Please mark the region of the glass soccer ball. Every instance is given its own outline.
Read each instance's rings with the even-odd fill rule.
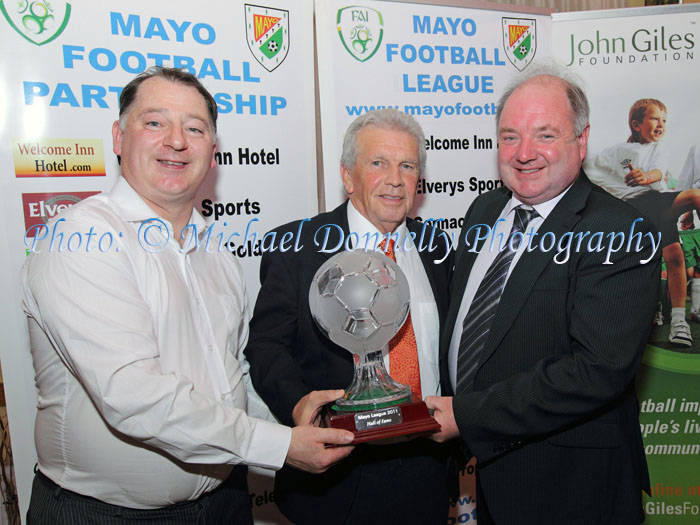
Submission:
[[[379,251],[358,250],[341,252],[328,259],[316,272],[309,290],[309,302],[312,315],[318,326],[333,342],[355,354],[360,355],[379,350],[390,341],[406,320],[410,305],[409,287],[406,277],[394,261]]]

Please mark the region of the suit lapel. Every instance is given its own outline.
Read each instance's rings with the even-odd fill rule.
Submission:
[[[329,252],[324,252],[318,251],[324,260],[328,259],[339,252],[344,251],[345,243],[350,233],[347,215],[347,208],[349,200],[346,200],[345,202],[326,214],[325,219],[327,219],[326,224],[339,226],[343,234],[341,239],[337,228],[331,228],[328,238],[328,246],[335,246],[341,240],[340,246],[337,251]],[[321,235],[321,243],[325,234]],[[323,228],[322,224],[319,228]]]
[[[546,253],[537,248],[530,252],[525,252],[518,261],[507,282],[486,342],[481,354],[480,365],[484,363],[497,348],[503,338],[521,311],[535,283],[556,253],[553,249]],[[562,199],[555,207],[537,231],[538,239],[547,232],[551,232],[556,240],[560,239],[564,234],[571,231],[576,223],[580,220],[580,211],[584,208],[591,190],[591,185],[583,174],[578,179]]]
[[[460,309],[463,296],[472,267],[485,241],[481,240],[476,246],[466,246],[465,237],[474,226],[483,224],[492,227],[511,196],[511,192],[503,191],[498,191],[487,195],[481,202],[477,201],[474,210],[470,213],[460,234],[459,245],[455,260],[455,267],[452,282],[450,288],[450,305],[441,340],[441,358],[446,358],[450,344],[455,328],[461,331],[461,327],[455,327],[456,318]]]

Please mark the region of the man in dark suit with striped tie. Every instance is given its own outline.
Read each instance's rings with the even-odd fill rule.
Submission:
[[[477,458],[477,510],[479,524],[570,524],[585,523],[628,524],[643,522],[641,492],[650,488],[640,431],[633,375],[641,359],[650,330],[659,275],[659,253],[652,241],[659,233],[632,208],[591,184],[581,169],[589,136],[588,101],[575,80],[555,66],[531,66],[528,73],[514,82],[501,99],[497,116],[499,174],[505,186],[477,198],[466,214],[450,290],[451,302],[441,340],[441,369],[449,381],[442,387],[447,396],[426,398],[442,428],[434,440],[460,439],[467,456]],[[614,252],[606,244],[637,231],[642,241]],[[601,252],[596,240],[603,239]]]

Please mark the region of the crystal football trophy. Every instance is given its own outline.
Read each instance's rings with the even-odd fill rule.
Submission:
[[[335,343],[354,354],[354,375],[352,383],[345,391],[344,395],[325,411],[324,422],[327,426],[354,431],[356,443],[437,430],[440,426],[430,415],[424,402],[419,399],[413,399],[410,387],[394,381],[386,371],[381,350],[401,328],[408,316],[410,304],[409,286],[406,277],[394,261],[379,251],[357,250],[337,253],[323,264],[315,274],[309,292],[309,304],[313,318],[323,333]]]

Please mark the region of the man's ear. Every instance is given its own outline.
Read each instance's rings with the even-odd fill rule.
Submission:
[[[587,146],[590,130],[590,124],[588,124],[577,138],[579,145],[580,154],[580,158],[582,162],[585,158],[587,153]]]
[[[352,195],[354,189],[351,172],[345,166],[341,164],[340,169],[341,178],[346,192],[348,195]]]
[[[212,148],[212,156],[210,164],[210,169],[215,167],[216,165],[216,161],[215,154],[217,151],[217,142],[215,141]]]
[[[121,155],[122,145],[123,132],[119,126],[119,122],[118,120],[113,123],[112,129],[113,145],[113,152],[117,155]]]

